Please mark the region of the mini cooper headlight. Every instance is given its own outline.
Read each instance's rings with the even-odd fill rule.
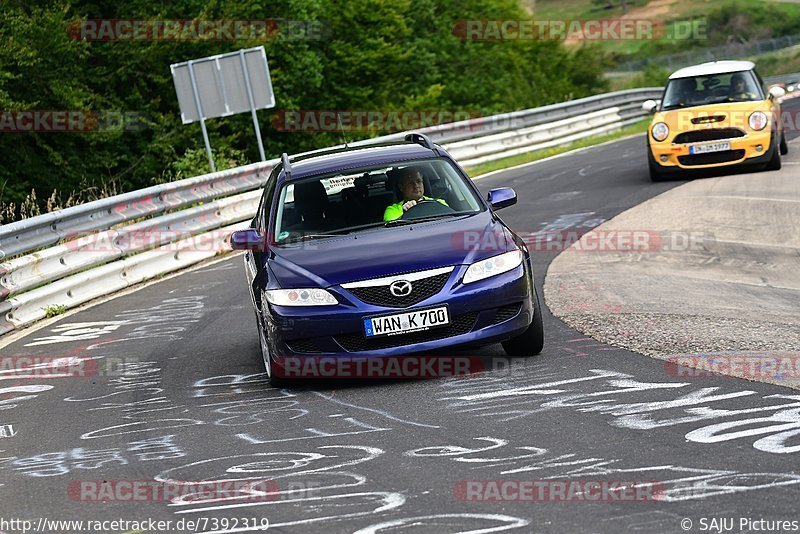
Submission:
[[[510,271],[521,265],[524,256],[520,250],[515,250],[479,261],[470,265],[463,279],[463,283],[466,284],[481,280]]]
[[[750,128],[756,131],[760,131],[764,129],[768,124],[768,118],[766,114],[760,111],[756,111],[750,115],[749,120],[749,124]]]
[[[667,138],[669,134],[669,128],[664,122],[659,122],[654,125],[652,129],[652,136],[656,141],[661,142]]]
[[[279,289],[266,291],[266,297],[268,302],[275,305],[286,306],[320,306],[335,305],[339,303],[334,296],[326,290],[318,288],[301,288],[299,289]]]

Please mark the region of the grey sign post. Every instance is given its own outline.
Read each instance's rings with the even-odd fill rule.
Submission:
[[[264,46],[173,64],[171,68],[183,124],[200,121],[211,170],[216,171],[205,123],[208,118],[223,117],[247,111],[251,112],[261,160],[266,161],[264,147],[255,110],[275,107],[275,100]]]

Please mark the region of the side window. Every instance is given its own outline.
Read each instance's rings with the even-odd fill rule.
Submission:
[[[757,71],[751,71],[754,73],[757,80],[758,85],[761,89],[762,91],[761,96],[764,97],[768,93],[767,88],[767,86],[763,79]]]
[[[277,179],[276,175],[272,174],[268,179],[264,189],[258,209],[256,217],[256,228],[260,231],[265,232],[267,226],[269,221],[269,216],[274,196]]]

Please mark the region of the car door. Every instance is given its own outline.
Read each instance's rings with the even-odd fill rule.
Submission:
[[[249,227],[256,229],[263,239],[259,248],[255,250],[249,250],[245,252],[245,266],[252,302],[258,312],[261,308],[261,291],[266,286],[268,274],[266,268],[265,261],[268,253],[267,244],[269,240],[268,231],[271,210],[274,197],[277,178],[277,173],[273,171],[267,181],[255,216]]]

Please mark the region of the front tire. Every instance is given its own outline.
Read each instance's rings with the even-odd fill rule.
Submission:
[[[542,351],[544,343],[544,336],[542,316],[540,303],[538,295],[534,289],[534,317],[532,322],[526,330],[521,334],[509,340],[502,342],[502,345],[507,355],[513,357],[524,357],[537,355]]]
[[[666,180],[665,176],[660,172],[653,161],[652,156],[648,148],[648,163],[649,175],[652,182],[662,182]]]
[[[782,132],[781,134],[780,151],[780,155],[784,155],[788,154],[788,145],[785,136],[785,132]]]
[[[772,156],[765,169],[771,171],[776,171],[782,169],[781,151],[779,146],[773,145]]]
[[[260,320],[257,315],[257,325],[259,337],[259,342],[262,359],[265,371],[271,386],[276,388],[288,386],[289,382],[286,378],[276,376],[269,350],[264,331]]]

